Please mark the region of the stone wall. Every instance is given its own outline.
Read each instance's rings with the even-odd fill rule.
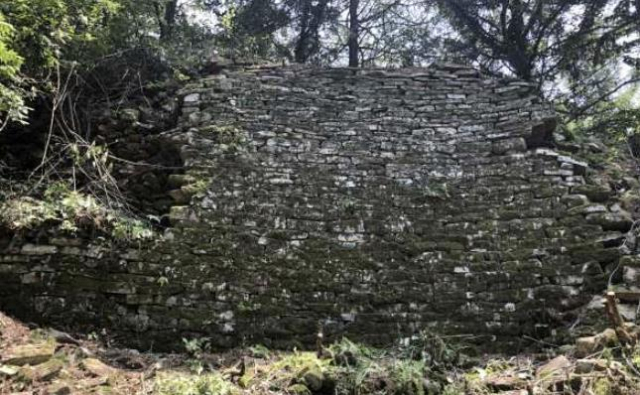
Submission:
[[[630,216],[609,202],[610,188],[590,183],[588,165],[552,148],[553,114],[522,82],[487,79],[468,68],[446,65],[428,69],[399,71],[262,67],[228,70],[184,87],[180,94],[183,102],[179,128],[162,136],[178,146],[187,172],[170,176],[174,203],[163,239],[146,246],[107,246],[67,237],[41,236],[36,243],[13,242],[0,257],[0,307],[24,318],[88,328],[103,327],[130,343],[162,349],[178,343],[182,337],[205,336],[221,347],[261,342],[272,348],[311,343],[320,325],[328,336],[343,335],[381,345],[426,328],[448,333],[476,334],[478,340],[521,340],[523,333],[536,338],[546,337],[574,316],[606,283],[605,269],[618,261],[623,234],[631,225]]]

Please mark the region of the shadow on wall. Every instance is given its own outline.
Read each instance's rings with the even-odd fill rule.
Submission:
[[[550,118],[545,120],[541,123],[533,126],[531,133],[526,139],[526,144],[528,149],[543,148],[551,148],[555,146],[553,134],[556,129],[557,125],[557,120],[554,118]]]

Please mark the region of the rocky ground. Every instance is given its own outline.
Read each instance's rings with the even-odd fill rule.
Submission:
[[[302,395],[323,394],[453,395],[472,394],[534,395],[561,394],[588,395],[640,395],[640,353],[629,345],[621,346],[615,330],[609,329],[594,336],[579,339],[575,344],[541,352],[511,357],[467,356],[469,349],[436,336],[424,334],[394,350],[376,350],[346,340],[308,352],[273,352],[260,346],[218,354],[207,352],[206,340],[185,341],[185,353],[177,355],[144,353],[108,347],[90,337],[83,339],[52,329],[32,329],[0,312],[0,394],[146,394],[179,395],[288,394]],[[635,327],[628,326],[627,334],[634,336]]]

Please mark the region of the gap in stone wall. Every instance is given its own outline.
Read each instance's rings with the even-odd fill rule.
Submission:
[[[556,129],[557,125],[557,119],[546,119],[540,123],[532,126],[532,131],[530,135],[526,138],[527,148],[532,149],[545,147],[547,148],[555,146],[554,141],[553,134]]]

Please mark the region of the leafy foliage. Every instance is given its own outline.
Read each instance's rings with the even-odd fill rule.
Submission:
[[[5,113],[8,120],[24,121],[27,109],[23,97],[25,93],[20,87],[19,71],[24,61],[23,57],[10,47],[15,31],[14,27],[8,23],[2,13],[0,13],[0,113]]]
[[[605,104],[619,96],[626,88],[636,86],[640,81],[638,74],[637,50],[639,45],[637,20],[639,9],[630,1],[612,1],[606,0],[512,1],[466,0],[456,1],[434,0],[457,34],[448,36],[446,45],[462,58],[478,65],[491,74],[514,76],[532,83],[540,94],[559,104],[559,111],[572,121],[589,116],[616,113],[616,109]]]
[[[621,79],[619,73],[610,73],[622,62],[635,69],[634,52],[640,42],[637,38],[637,10],[630,0],[485,1],[481,0],[402,2],[396,0],[350,1],[324,0],[284,0],[275,2],[263,0],[200,0],[189,7],[176,0],[17,0],[0,4],[0,113],[8,119],[25,121],[28,104],[34,93],[51,91],[55,86],[55,67],[76,64],[77,69],[112,72],[114,81],[126,70],[99,66],[120,57],[130,62],[144,54],[146,67],[166,62],[168,67],[185,76],[184,61],[191,57],[186,52],[199,53],[199,60],[212,59],[214,50],[230,58],[257,61],[282,60],[331,64],[344,64],[348,47],[354,46],[357,63],[363,66],[416,66],[440,59],[471,61],[492,73],[513,75],[536,84],[551,97],[560,97],[566,109],[575,113],[589,108],[615,94],[620,83],[629,84],[633,77]],[[193,14],[211,17],[206,27],[188,16]],[[355,7],[357,18],[349,23],[347,15]],[[567,86],[570,92],[556,92],[558,86]],[[101,79],[102,90],[110,88],[109,82]],[[90,85],[92,78],[81,77]],[[136,75],[135,68],[127,75]]]
[[[226,381],[218,374],[213,373],[194,376],[192,375],[175,372],[165,373],[161,371],[155,381],[154,390],[158,395],[229,395],[234,393],[232,384]]]
[[[606,6],[606,1],[589,1],[575,0],[553,1],[486,1],[463,0],[454,2],[446,1],[439,1],[439,6],[460,33],[458,48],[471,59],[479,61],[486,69],[497,71],[504,67],[518,77],[526,81],[545,81],[556,73],[559,68],[577,59],[575,48],[582,40],[590,38],[585,32],[591,30],[596,22],[595,17]],[[568,27],[569,19],[573,26],[578,26],[577,31]],[[584,12],[580,12],[580,7],[588,7]]]
[[[455,339],[458,341],[448,341],[437,334],[427,330],[423,330],[404,340],[397,345],[398,352],[402,357],[414,360],[422,360],[428,367],[435,368],[450,368],[462,365],[466,362],[465,360],[472,353],[473,349],[464,343],[463,339]]]
[[[24,102],[38,92],[50,92],[52,88],[51,82],[52,70],[64,62],[74,60],[67,56],[75,46],[94,41],[100,30],[104,28],[104,19],[117,12],[119,5],[113,0],[14,0],[0,4],[0,115],[5,114],[5,120],[26,121],[28,107]]]
[[[331,366],[336,379],[338,393],[360,394],[379,393],[402,395],[420,395],[425,394],[429,386],[425,386],[425,381],[433,380],[430,385],[432,389],[441,387],[440,381],[444,382],[446,378],[435,370],[440,367],[444,367],[444,359],[451,357],[443,354],[454,349],[456,345],[448,345],[439,337],[435,335],[429,335],[429,340],[421,342],[417,341],[395,347],[387,351],[371,348],[364,345],[355,343],[345,338],[338,342],[331,345],[328,349],[331,361]],[[457,360],[450,359],[445,362],[448,369],[456,366]],[[437,337],[438,348],[434,349],[430,348]],[[426,339],[426,335],[420,334],[415,339]]]
[[[63,182],[54,182],[45,191],[42,199],[36,199],[28,196],[20,195],[8,199],[0,205],[0,223],[13,230],[32,229],[48,224],[53,224],[63,231],[73,233],[83,229],[97,229],[109,234],[118,240],[140,240],[152,237],[152,232],[143,222],[120,216],[119,212],[110,209],[98,203],[93,196],[79,192]]]

